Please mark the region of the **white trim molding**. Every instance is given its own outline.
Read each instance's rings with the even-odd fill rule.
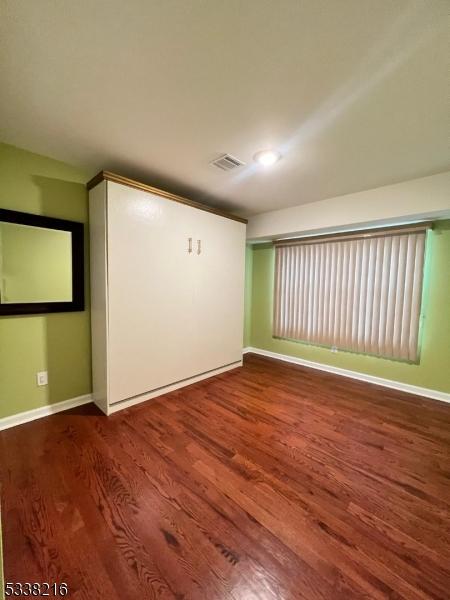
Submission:
[[[287,355],[252,347],[245,347],[242,354],[252,353],[318,370],[329,372],[334,374],[359,380],[404,392],[444,402],[450,403],[450,393],[420,387],[359,372],[349,370],[307,360]]]
[[[92,395],[90,394],[85,395],[40,407],[34,409],[9,416],[0,418],[0,431],[38,419],[67,410],[92,402]]]

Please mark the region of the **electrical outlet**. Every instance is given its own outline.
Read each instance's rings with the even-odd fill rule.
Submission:
[[[331,352],[336,353],[338,352],[338,350],[337,346],[333,346],[335,345],[331,346]]]
[[[46,371],[41,371],[43,372],[39,372],[36,374],[37,384],[39,386],[44,386],[48,384],[48,372]]]

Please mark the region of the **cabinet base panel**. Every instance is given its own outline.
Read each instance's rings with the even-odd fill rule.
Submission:
[[[113,404],[109,404],[107,414],[110,415],[114,413],[137,404],[154,398],[189,385],[241,366],[244,363],[240,360],[210,371],[188,378],[143,394],[119,401]],[[98,407],[102,410],[101,406]]]

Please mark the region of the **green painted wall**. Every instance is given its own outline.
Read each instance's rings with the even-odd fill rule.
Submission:
[[[88,272],[88,229],[86,225],[85,230],[86,298],[87,308],[84,312],[58,313],[41,316],[0,317],[0,418],[17,413],[86,394],[91,392],[91,365]],[[86,174],[66,164],[7,145],[0,143],[0,208],[15,210],[88,223],[87,193],[84,183],[87,179]],[[37,387],[36,382],[36,372],[48,370],[49,386]]]
[[[246,246],[245,263],[245,300],[244,309],[245,313],[244,320],[244,347],[251,346],[251,313],[252,291],[252,275],[253,253],[251,244]]]
[[[252,251],[252,260],[248,259],[251,266],[247,271],[247,291],[252,295],[245,304],[252,307],[246,314],[246,329],[248,333],[245,345],[267,350],[337,367],[444,392],[450,392],[450,221],[441,221],[430,234],[427,245],[423,311],[424,317],[421,339],[421,353],[420,364],[413,365],[375,357],[344,352],[333,353],[328,349],[301,343],[282,340],[272,338],[273,285],[274,277],[274,250],[271,244],[254,245]]]

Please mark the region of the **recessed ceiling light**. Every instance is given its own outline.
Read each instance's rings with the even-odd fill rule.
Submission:
[[[272,165],[278,161],[281,157],[280,153],[274,150],[264,150],[260,151],[254,155],[254,160],[263,166],[267,167]]]

